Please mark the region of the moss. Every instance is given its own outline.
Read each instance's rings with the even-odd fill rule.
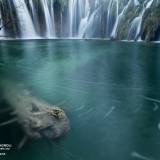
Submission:
[[[128,37],[128,31],[130,30],[131,24],[131,23],[135,17],[137,17],[140,13],[140,8],[133,7],[132,4],[124,14],[122,20],[121,18],[121,23],[119,25],[117,33],[117,39],[119,40],[123,39],[127,39]]]
[[[158,6],[153,10],[154,9],[149,9],[145,14],[143,18],[144,20],[143,19],[142,34],[142,39],[147,41],[156,40],[157,40],[159,35],[157,35],[159,31],[160,25],[160,9],[159,11],[160,6],[160,5]]]

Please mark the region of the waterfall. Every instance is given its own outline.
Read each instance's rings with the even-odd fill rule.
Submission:
[[[73,29],[73,17],[74,13],[73,15],[74,9],[74,0],[70,0],[69,3],[69,37],[72,37],[73,31],[72,27]]]
[[[52,37],[53,37],[57,36],[55,34],[55,25],[54,21],[55,23],[54,16],[54,7],[53,9],[54,0],[50,0],[50,9],[51,19],[52,33],[53,34]]]
[[[141,18],[141,16],[138,17],[137,17],[131,22],[131,26],[129,30],[128,39],[134,39],[135,40],[139,33],[141,28],[141,22],[140,24]]]
[[[131,24],[131,27],[129,31],[129,37],[133,32],[134,30],[135,33],[134,40],[139,38],[140,37],[140,33],[142,24],[143,16],[146,10],[151,7],[151,6],[153,2],[153,0],[149,0],[147,3],[147,0],[146,0],[143,5],[143,7],[142,11],[139,16],[134,19]],[[141,40],[140,38],[139,40]]]
[[[29,0],[29,3],[31,10],[32,17],[35,28],[35,29],[38,35],[38,31],[37,31],[39,24],[36,10],[34,6],[33,0]]]
[[[139,1],[138,0],[134,0],[134,5],[137,6],[139,5]]]
[[[8,8],[6,7],[5,11],[7,11],[8,15],[10,14],[11,19],[18,19],[16,24],[12,23],[13,29],[11,31],[4,28],[6,31],[0,30],[0,35],[6,34],[15,37],[20,30],[21,36],[17,38],[62,38],[60,37],[69,38],[109,38],[131,40],[137,40],[141,38],[145,39],[144,33],[142,37],[142,33],[149,31],[143,27],[146,19],[148,15],[153,15],[154,9],[160,5],[159,0],[69,0],[65,1],[49,0],[17,0],[9,1],[10,6]],[[160,22],[155,23],[153,22],[152,26],[154,27],[153,30],[155,29],[157,24],[160,25]],[[1,0],[2,5],[6,0]],[[146,14],[145,18],[144,16],[147,11],[151,14]],[[160,33],[157,29],[156,33]],[[152,6],[153,9],[149,10]],[[13,15],[12,12],[16,12]],[[149,35],[151,33],[145,33]],[[5,21],[5,19],[1,18]]]
[[[112,32],[111,35],[112,38],[116,38],[117,34],[116,36],[117,32],[117,29],[120,22],[124,17],[126,15],[124,15],[132,1],[133,0],[129,0],[127,4],[119,15],[118,14],[118,9],[119,11],[118,6],[118,0],[117,1],[117,16],[115,24]]]
[[[97,21],[94,19],[99,18],[97,16],[99,9],[98,7],[91,15],[90,18],[89,17],[87,24],[86,22],[86,26],[83,34],[85,34],[85,38],[93,38],[93,36],[92,36],[95,30],[94,22]]]
[[[20,30],[22,35],[20,36],[23,38],[35,38],[37,37],[34,27],[33,23],[28,10],[26,4],[24,0],[13,0],[13,3],[16,9],[16,10],[18,17],[18,21],[20,25]]]
[[[69,37],[74,37],[75,36],[75,32],[76,28],[75,29],[76,25],[77,11],[79,8],[79,2],[78,4],[79,0],[69,0]]]
[[[92,2],[94,5],[94,9],[91,13],[91,5],[89,0],[69,0],[69,33],[69,37],[85,38],[85,36],[92,38],[89,36],[93,34],[93,25],[95,18],[96,15],[98,11],[97,8],[99,8],[99,0],[96,0]]]
[[[106,24],[107,30],[107,39],[110,35],[110,21],[111,17],[110,19],[111,8],[113,3],[113,0],[110,0],[109,4],[107,10],[108,8],[107,17],[107,26]]]
[[[0,38],[4,36],[4,30],[3,25],[1,11],[0,13]]]
[[[53,12],[53,6],[51,6],[51,10],[49,11],[48,3],[47,0],[41,0],[44,12],[45,18],[46,30],[46,34],[47,38],[51,38],[56,36],[55,35],[54,26],[52,22],[54,22],[54,18],[53,15],[54,17]],[[51,0],[52,4],[54,2]]]
[[[119,7],[118,0],[116,0],[116,19],[115,24],[113,30],[111,34],[111,37],[115,38],[117,26],[118,26],[119,19],[121,15],[121,13],[119,16]]]
[[[81,8],[83,8],[79,11],[81,11],[80,14],[81,12],[81,17],[78,33],[78,37],[83,38],[86,30],[87,28],[87,26],[90,14],[90,9],[89,2],[90,1],[86,0],[84,4],[83,2],[84,6],[82,4]],[[82,10],[84,7],[84,15],[82,11]]]

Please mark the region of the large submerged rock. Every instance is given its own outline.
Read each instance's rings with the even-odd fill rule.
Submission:
[[[11,106],[13,110],[10,114],[15,115],[16,118],[7,122],[1,123],[1,126],[4,125],[15,122],[19,123],[23,130],[25,134],[24,138],[20,144],[19,143],[19,148],[21,148],[24,144],[27,139],[40,139],[44,137],[44,138],[53,139],[58,138],[65,134],[70,128],[69,120],[65,113],[62,109],[58,107],[47,103],[38,99],[32,95],[29,91],[25,89],[20,85],[16,85],[5,81],[2,86],[1,88],[3,96],[3,99]]]

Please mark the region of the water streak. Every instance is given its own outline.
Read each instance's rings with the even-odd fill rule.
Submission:
[[[132,152],[131,155],[132,157],[143,160],[155,160],[153,158],[147,157],[140,154],[136,152]]]

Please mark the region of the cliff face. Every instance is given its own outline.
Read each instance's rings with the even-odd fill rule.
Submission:
[[[14,37],[25,38],[28,32],[32,33],[26,38],[56,38],[62,37],[65,38],[105,38],[119,40],[135,40],[156,41],[160,40],[160,0],[12,0],[14,1],[6,0],[0,0],[0,14],[2,18],[2,22],[1,26],[4,26],[1,31],[5,36]],[[9,24],[7,23],[9,20]]]

